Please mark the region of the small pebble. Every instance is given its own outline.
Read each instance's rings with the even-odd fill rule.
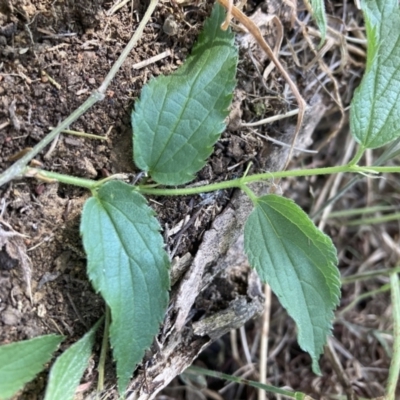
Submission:
[[[172,15],[169,15],[166,19],[163,25],[163,32],[170,36],[173,36],[177,34],[179,30],[179,26]]]
[[[19,311],[11,307],[7,307],[5,311],[2,312],[1,316],[2,322],[6,325],[14,326],[19,324],[21,317]]]

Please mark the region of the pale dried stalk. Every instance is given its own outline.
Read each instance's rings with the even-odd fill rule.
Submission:
[[[66,129],[97,102],[103,100],[107,89],[112,80],[133,48],[141,38],[144,29],[151,17],[159,1],[160,0],[150,0],[150,3],[146,12],[137,29],[129,42],[107,75],[100,87],[92,93],[88,99],[45,137],[28,153],[16,162],[9,168],[0,175],[0,186],[22,175],[28,163],[38,154],[62,131]]]
[[[292,142],[292,147],[295,143],[302,124],[306,108],[306,102],[302,97],[295,84],[270,47],[264,39],[259,29],[250,18],[249,18],[236,7],[230,4],[229,0],[218,0],[219,3],[232,13],[233,17],[243,24],[252,35],[263,50],[273,62],[288,84],[294,95],[295,96],[299,106],[299,113],[295,133]],[[284,169],[287,167],[290,161],[293,150],[291,147]]]

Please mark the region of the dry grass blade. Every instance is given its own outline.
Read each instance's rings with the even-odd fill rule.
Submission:
[[[293,150],[293,147],[295,143],[302,124],[306,108],[306,103],[295,84],[279,60],[275,55],[273,51],[264,39],[259,29],[250,18],[249,18],[236,7],[232,5],[232,16],[244,25],[253,36],[264,52],[268,55],[288,84],[297,100],[299,108],[298,118],[295,132],[292,141],[292,147],[288,155],[285,165],[283,169],[286,169],[290,161]],[[228,11],[231,7],[229,0],[218,0]]]
[[[309,34],[309,27],[300,21],[297,21],[301,28],[304,38],[315,55],[315,58],[308,64],[307,69],[310,69],[314,63],[318,63],[320,68],[333,84],[334,89],[332,95],[324,86],[321,81],[319,82],[333,100],[338,106],[340,113],[340,119],[336,126],[323,142],[319,145],[317,150],[319,150],[332,140],[341,130],[345,121],[345,113],[341,97],[339,91],[339,85],[337,80],[334,76],[334,66],[329,66],[324,62],[323,57],[327,51],[331,49],[336,42],[340,43],[341,55],[342,55],[340,63],[339,70],[342,71],[345,65],[347,65],[348,52],[346,46],[346,42],[343,36],[336,32],[336,36],[333,36],[332,31],[328,29],[328,37],[325,45],[321,49],[317,50],[312,41]],[[319,81],[318,77],[315,78]]]
[[[260,357],[259,368],[260,376],[259,381],[262,385],[267,383],[267,371],[268,349],[268,343],[270,326],[271,310],[271,289],[269,285],[265,284],[264,290],[264,294],[266,299],[265,305],[265,309],[263,315],[262,331],[260,351]],[[264,390],[258,389],[258,400],[266,400],[266,394]]]
[[[281,47],[283,39],[284,34],[283,30],[283,26],[279,18],[275,15],[271,17],[270,21],[274,23],[277,30],[276,41],[274,48],[274,53],[278,58],[279,51]],[[265,69],[263,73],[263,78],[266,82],[268,76],[272,71],[275,66],[275,65],[272,61]]]
[[[98,89],[93,91],[90,97],[79,107],[74,111],[36,145],[30,152],[25,155],[0,175],[0,186],[23,174],[27,164],[49,144],[62,130],[66,129],[91,107],[96,103],[103,100],[108,87],[126,59],[141,37],[145,27],[150,19],[158,3],[158,0],[151,0],[149,5],[138,27],[128,43],[116,61],[111,68],[107,75]]]

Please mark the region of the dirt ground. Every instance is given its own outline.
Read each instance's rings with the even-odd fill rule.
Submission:
[[[32,147],[74,110],[99,86],[135,30],[148,4],[133,0],[111,15],[111,1],[0,0],[0,171],[6,170],[21,150]],[[14,254],[5,245],[0,250],[0,345],[51,333],[63,334],[68,338],[61,346],[61,351],[80,338],[104,313],[104,303],[92,290],[85,271],[85,259],[79,235],[80,210],[89,194],[81,188],[21,178],[0,188],[0,228],[24,235],[15,239]],[[212,7],[212,3],[162,1],[157,8],[141,39],[109,87],[104,100],[85,113],[70,129],[103,136],[103,142],[62,134],[56,143],[36,158],[44,169],[92,179],[100,179],[118,172],[137,174],[132,157],[132,135],[130,113],[143,85],[153,77],[172,72],[183,62]],[[328,144],[328,139],[340,122],[339,100],[346,108],[362,74],[366,45],[344,40],[344,36],[363,38],[362,17],[352,2],[328,2],[329,24],[338,35],[331,33],[323,56],[315,61],[319,40],[304,6],[275,1],[247,1],[245,13],[254,17],[273,48],[278,34],[274,25],[262,22],[266,14],[276,14],[285,31],[279,57],[308,103],[318,95],[326,110],[313,137],[312,149],[321,149],[318,154],[302,154],[292,161],[291,167],[326,165],[341,162],[348,134],[346,111],[342,130]],[[390,360],[389,353],[391,321],[389,295],[384,293],[364,300],[345,314],[337,314],[332,345],[340,361],[336,366],[326,355],[321,360],[323,377],[311,374],[309,358],[298,348],[294,325],[274,299],[272,303],[268,373],[269,383],[280,387],[288,386],[318,398],[351,393],[370,398],[382,396]],[[198,181],[217,182],[242,175],[250,160],[253,164],[249,173],[263,171],[271,148],[277,146],[261,138],[260,134],[278,138],[289,124],[294,125],[297,117],[254,129],[241,126],[242,122],[249,122],[297,108],[295,99],[281,75],[274,68],[265,79],[261,76],[269,62],[251,40],[236,27],[240,52],[237,87],[228,126],[207,165],[198,175]],[[205,231],[228,204],[233,193],[226,191],[212,195],[178,198],[152,198],[151,203],[162,224],[168,251],[174,256],[197,252]],[[362,270],[394,265],[389,251],[374,257],[381,245],[377,229],[348,229],[329,222],[324,230],[333,237],[340,254],[340,268],[345,276]],[[232,374],[246,363],[242,348],[236,357],[231,343],[242,346],[243,342],[228,335],[218,340],[199,357],[198,365]],[[196,394],[191,385],[177,379],[158,397],[165,399],[255,398],[255,390],[236,386],[219,395],[222,381],[208,380],[208,389]],[[320,194],[327,182],[323,177],[287,181],[281,188],[308,211],[314,210]],[[377,289],[388,281],[381,278],[343,287],[342,309],[358,294]],[[376,183],[358,183],[338,204],[339,209],[366,205],[366,192]],[[261,320],[252,320],[243,332],[252,348],[252,362],[257,362]],[[16,399],[42,399],[46,377],[43,372]],[[93,364],[84,377],[79,396],[86,397],[96,386],[96,363],[100,344],[98,340]],[[165,58],[138,69],[136,64],[166,51]],[[387,235],[398,237],[398,226],[387,226]],[[389,179],[384,189],[378,188],[382,194],[394,183]],[[257,371],[253,367],[248,379],[257,379]],[[113,369],[110,361],[109,384],[113,383]],[[341,364],[343,375],[336,369]]]

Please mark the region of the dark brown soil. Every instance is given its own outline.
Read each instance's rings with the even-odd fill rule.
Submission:
[[[17,0],[0,2],[0,170],[5,171],[19,152],[33,146],[74,110],[98,87],[132,35],[148,5],[134,0],[110,17],[106,13],[113,4],[104,0],[84,1]],[[0,345],[51,333],[66,335],[62,350],[80,338],[104,314],[104,302],[93,291],[85,272],[86,262],[79,235],[80,211],[89,194],[83,189],[25,178],[16,180],[0,188],[0,228],[9,231],[13,230],[25,236],[15,243],[29,256],[29,261],[11,257],[5,245],[0,251]],[[97,104],[69,128],[103,136],[104,142],[62,134],[54,147],[35,158],[44,169],[92,179],[100,179],[115,173],[138,173],[132,159],[132,135],[130,113],[143,85],[151,78],[174,71],[185,59],[212,5],[199,2],[182,6],[166,0],[159,5],[142,38],[111,84],[103,101]],[[198,175],[198,181],[217,182],[242,175],[249,161],[253,163],[250,173],[264,170],[269,149],[274,146],[240,125],[241,120],[248,122],[294,109],[297,105],[284,80],[274,68],[264,85],[257,68],[264,68],[269,63],[253,45],[251,52],[241,47],[237,89],[228,128],[216,146],[210,161]],[[318,92],[327,109],[325,123],[314,136],[315,148],[324,142],[337,123],[337,108],[332,98],[333,86],[325,76],[316,78],[322,72],[317,63],[307,67],[315,56],[306,44],[298,25],[292,26],[293,17],[303,21],[307,13],[276,2],[257,4],[248,1],[246,13],[250,15],[260,5],[264,12],[276,12],[285,29],[281,58],[308,103]],[[212,195],[178,198],[152,198],[151,203],[162,224],[168,250],[172,255],[195,254],[205,232],[230,200],[232,192],[225,191]],[[319,396],[323,393],[344,393],[342,382],[332,375],[332,366],[326,358],[322,362],[324,376],[318,379],[310,373],[308,357],[297,348],[294,326],[275,302],[272,313],[271,352],[284,340],[287,351],[276,351],[270,373],[277,372],[271,382],[278,386],[291,385],[294,389]],[[360,319],[359,341],[355,341],[341,319],[335,325],[335,334],[340,346],[354,345],[347,349],[353,356],[342,356],[345,363],[357,362],[372,371],[363,377],[352,365],[352,379],[360,383],[357,393],[367,396],[381,396],[389,359],[377,341],[369,343],[368,329],[389,329],[391,323],[374,317],[385,314],[388,297],[381,301],[363,303],[350,320]],[[363,58],[351,52],[336,76],[339,92],[345,107],[349,104],[352,92],[362,73]],[[236,367],[229,352],[220,349],[227,341],[221,341],[206,353],[204,362],[210,368],[232,373]],[[308,191],[312,185],[318,193],[324,182],[301,180],[293,183],[287,194],[308,210],[313,207]],[[335,155],[343,152],[341,139],[326,146],[323,155],[303,157],[295,163],[322,164],[325,157],[336,161]],[[327,10],[355,28],[360,24],[360,14],[349,3],[345,10],[339,2]],[[46,378],[42,373],[18,398],[23,399],[42,398]],[[297,120],[293,119],[265,126],[258,132],[276,137]],[[133,65],[167,50],[171,52],[169,56],[142,69],[134,69]],[[339,45],[335,43],[323,58],[328,66],[340,59]],[[92,382],[89,392],[95,387],[96,375],[93,371],[85,375],[84,382]],[[248,334],[252,339],[260,328],[257,321],[248,326]],[[269,27],[265,33],[273,44],[275,31]],[[240,399],[253,398],[254,391],[238,395]],[[211,362],[219,354],[226,363]],[[170,398],[184,398],[179,390]],[[184,227],[175,233],[174,228],[180,224]]]

